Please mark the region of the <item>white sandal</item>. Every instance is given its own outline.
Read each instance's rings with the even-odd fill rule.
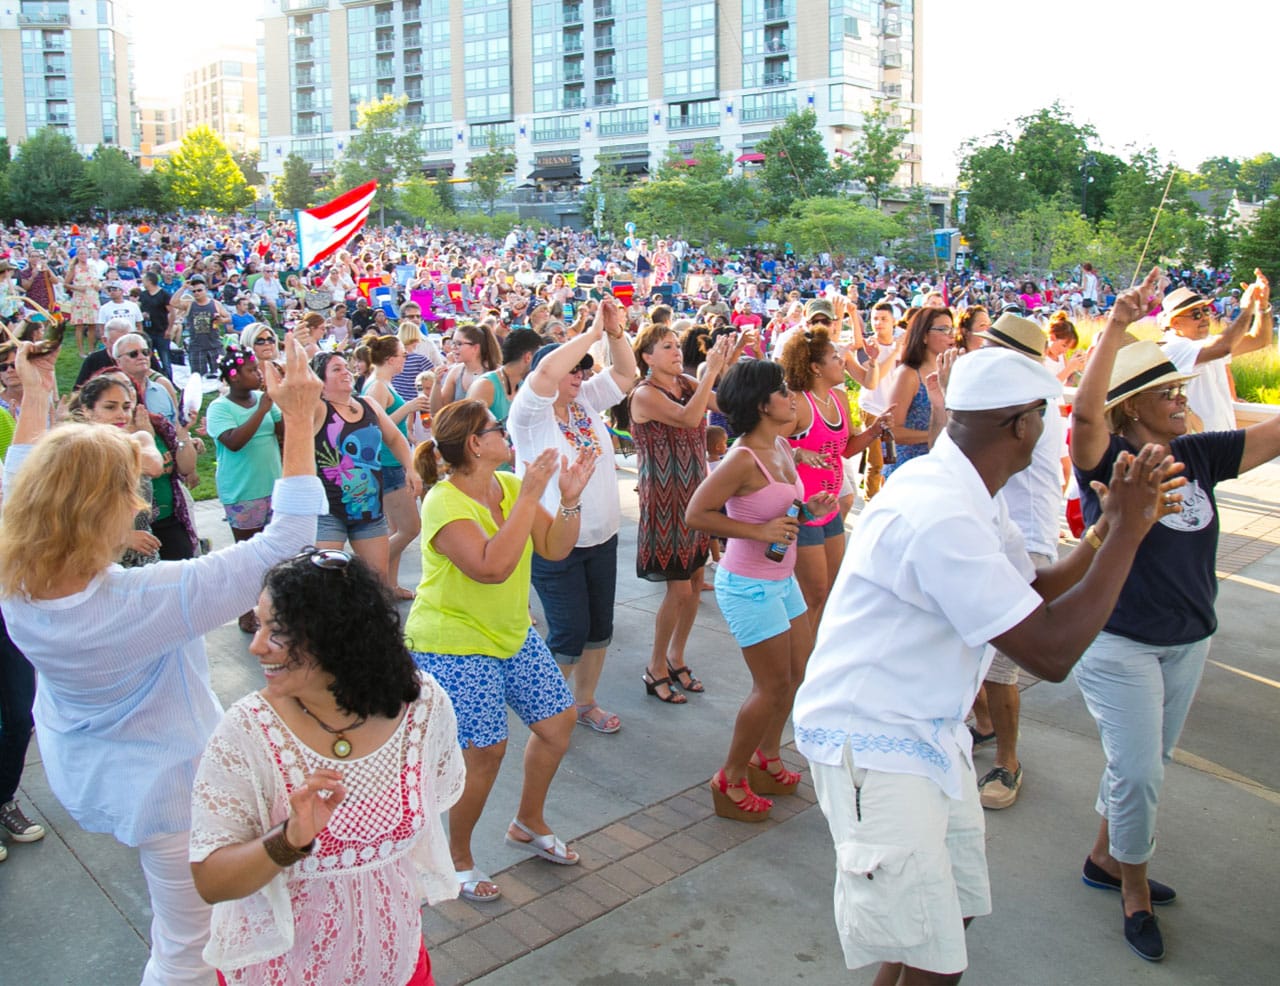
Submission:
[[[515,839],[508,833],[505,837],[506,844],[522,851],[530,853],[550,862],[562,865],[577,865],[580,857],[552,833],[539,836],[515,818],[510,824],[531,837],[529,841]]]
[[[487,874],[477,868],[464,871],[456,871],[456,877],[460,885],[459,897],[473,902],[484,903],[496,900],[501,897],[501,890]],[[478,893],[477,888],[482,883],[491,883],[495,888],[495,892],[487,895]]]

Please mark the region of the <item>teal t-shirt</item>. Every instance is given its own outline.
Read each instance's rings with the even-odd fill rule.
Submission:
[[[383,441],[379,455],[380,465],[384,468],[402,468],[401,464],[391,449]],[[389,385],[387,389],[392,396],[392,403],[384,408],[388,416],[393,415],[407,402]],[[408,429],[409,416],[405,415],[396,426],[409,442]],[[366,384],[362,392],[362,396],[369,396],[376,380],[370,379]]]
[[[273,405],[263,418],[251,439],[238,451],[232,452],[218,438],[223,434],[240,426],[251,418],[262,396],[258,393],[253,406],[246,408],[221,395],[210,404],[207,414],[207,433],[215,439],[217,464],[216,485],[220,501],[226,505],[271,496],[275,481],[283,475],[280,449],[275,433],[275,425],[283,418],[278,408]]]

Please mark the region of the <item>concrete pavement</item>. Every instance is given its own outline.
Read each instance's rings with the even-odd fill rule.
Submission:
[[[496,905],[453,902],[423,912],[437,983],[527,984],[750,984],[786,979],[815,983],[870,983],[871,973],[844,970],[831,915],[833,849],[807,780],[797,797],[778,799],[774,820],[754,827],[714,818],[704,784],[719,764],[747,679],[740,654],[707,592],[687,657],[708,688],[681,708],[646,699],[640,681],[662,588],[633,578],[635,500],[626,481],[616,631],[599,692],[603,705],[622,716],[623,730],[610,737],[579,729],[551,792],[548,819],[584,856],[579,867],[554,867],[505,847],[502,836],[518,797],[520,756],[526,732],[514,722],[511,749],[475,836],[477,864],[495,875],[506,896]],[[1275,981],[1273,887],[1280,874],[1280,760],[1275,755],[1280,708],[1280,615],[1280,464],[1273,463],[1218,489],[1222,517],[1220,631],[1164,791],[1154,876],[1179,888],[1179,902],[1160,911],[1169,955],[1159,967],[1137,960],[1122,941],[1119,895],[1085,888],[1078,873],[1098,823],[1092,807],[1103,759],[1094,727],[1074,684],[1031,683],[1023,692],[1021,752],[1026,778],[1016,806],[986,815],[995,913],[971,927],[969,981],[1000,984],[1145,982],[1246,984]],[[147,952],[148,905],[136,854],[108,837],[83,833],[51,797],[34,744],[20,797],[50,834],[40,843],[13,846],[0,869],[0,982],[25,985],[137,983]],[[208,637],[214,687],[227,704],[262,682],[243,635],[230,623]],[[220,544],[229,540],[216,505],[201,505],[200,527]],[[407,585],[420,568],[416,553],[404,561]],[[981,773],[993,754],[976,756]]]

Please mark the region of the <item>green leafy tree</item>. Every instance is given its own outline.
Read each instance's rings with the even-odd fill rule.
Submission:
[[[76,210],[76,196],[84,180],[85,162],[68,137],[50,128],[43,128],[22,143],[17,157],[6,170],[10,203],[15,217],[34,222],[48,222],[70,218]]]
[[[890,118],[895,104],[877,100],[872,110],[864,114],[862,129],[852,151],[851,177],[864,184],[878,208],[885,193],[892,183],[902,163],[902,147],[908,131],[905,127],[891,125]]]
[[[401,209],[416,221],[424,222],[434,226],[445,225],[451,220],[453,214],[445,210],[440,200],[437,184],[429,181],[420,175],[415,175],[407,180],[401,189],[400,200]]]
[[[1204,181],[1200,187],[1208,189],[1216,188],[1237,190],[1240,185],[1240,177],[1241,163],[1237,160],[1223,156],[1219,156],[1207,159],[1198,166],[1196,174]]]
[[[1263,201],[1270,195],[1280,179],[1280,159],[1270,152],[1260,154],[1241,163],[1239,177],[1243,195],[1251,201]]]
[[[1034,206],[1039,196],[1020,173],[1014,158],[1011,136],[1002,133],[990,135],[984,143],[969,141],[964,145],[958,179],[958,185],[968,193],[967,215],[962,228],[980,252],[984,244],[983,233],[999,216],[1019,213]]]
[[[620,169],[618,156],[605,152],[597,156],[596,167],[583,193],[582,215],[587,225],[597,229],[597,212],[599,216],[598,229],[619,236],[625,225],[629,200],[627,179]]]
[[[256,150],[237,152],[232,153],[233,159],[243,175],[247,185],[254,187],[261,187],[266,185],[266,179],[260,169],[260,152]]]
[[[7,138],[0,136],[0,216],[8,217],[10,214],[8,192],[8,170],[11,160],[11,151]]]
[[[833,165],[824,146],[817,125],[817,115],[812,109],[790,115],[755,146],[755,152],[765,155],[756,179],[761,192],[761,208],[766,216],[780,217],[787,214],[795,203],[811,198],[832,197],[851,176],[848,164]]]
[[[1206,227],[1197,207],[1188,196],[1192,176],[1170,164],[1163,163],[1154,149],[1137,151],[1130,160],[1128,169],[1116,180],[1115,189],[1108,207],[1108,217],[1114,224],[1116,233],[1122,241],[1133,244],[1138,253],[1151,236],[1144,263],[1166,258],[1181,258],[1191,261],[1202,260]]]
[[[137,193],[137,203],[140,208],[148,212],[161,213],[172,211],[173,206],[169,197],[168,186],[163,174],[153,171],[142,174]]]
[[[826,197],[808,199],[796,204],[791,214],[770,224],[765,235],[770,242],[791,243],[800,254],[812,254],[825,251],[833,255],[868,256],[884,249],[886,242],[901,236],[901,227],[895,220],[876,209],[868,207],[848,198]]]
[[[1260,209],[1245,233],[1236,240],[1233,261],[1236,282],[1246,282],[1252,280],[1255,268],[1261,269],[1273,285],[1280,282],[1280,198],[1273,198]]]
[[[142,173],[136,164],[119,148],[100,144],[84,167],[84,180],[78,194],[78,203],[84,207],[105,209],[108,214],[138,205],[138,198],[142,180]]]
[[[285,158],[281,174],[272,182],[272,196],[277,208],[287,210],[307,209],[316,202],[317,185],[312,173],[311,165],[299,154],[292,152]]]
[[[395,207],[398,199],[396,184],[415,171],[421,157],[419,127],[408,128],[404,125],[403,114],[408,101],[406,96],[394,97],[386,95],[378,101],[364,104],[359,107],[357,124],[358,132],[348,139],[338,164],[333,183],[333,192],[346,191],[375,179],[379,184],[373,202],[385,219],[385,209]]]
[[[1056,101],[1050,106],[1017,120],[1019,135],[1014,145],[1014,165],[1041,198],[1048,200],[1060,197],[1068,201],[1080,198],[1080,167],[1089,152],[1089,144],[1097,141],[1097,131],[1090,125],[1077,125],[1064,107]]]
[[[174,206],[189,210],[210,210],[229,213],[248,207],[255,199],[255,194],[246,184],[244,177],[224,142],[208,126],[201,126],[186,134],[175,154],[158,164],[155,170],[166,184],[168,196]]]
[[[456,214],[458,210],[457,198],[454,185],[447,174],[440,174],[433,182],[443,211],[447,214]]]
[[[630,214],[638,226],[670,235],[677,235],[696,245],[711,247],[721,242],[737,246],[750,241],[753,213],[751,193],[746,181],[731,177],[731,158],[718,150],[713,142],[701,142],[687,155],[673,146],[649,182],[635,186],[630,192]]]
[[[493,218],[496,202],[507,176],[515,169],[516,157],[512,151],[499,145],[496,133],[491,131],[489,135],[489,143],[487,152],[472,158],[467,164],[467,175],[472,184],[474,197],[477,203],[483,206],[487,215]]]
[[[898,262],[914,267],[927,267],[937,269],[941,263],[935,256],[933,237],[935,225],[933,214],[929,207],[927,188],[916,186],[910,189],[907,207],[892,216],[898,230],[898,240],[893,249],[893,256]]]

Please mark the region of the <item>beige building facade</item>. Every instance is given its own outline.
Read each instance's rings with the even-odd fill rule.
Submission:
[[[893,121],[909,130],[901,183],[921,183],[922,109],[921,25],[923,0],[362,0],[267,0],[258,53],[262,168],[269,175],[279,174],[289,153],[299,153],[318,171],[330,171],[356,126],[359,105],[386,95],[406,97],[408,122],[421,128],[424,171],[462,175],[469,157],[487,152],[491,136],[517,154],[517,182],[588,180],[602,154],[637,174],[656,168],[673,146],[679,152],[711,139],[746,167],[753,165],[753,147],[793,111],[811,109],[832,155],[854,147],[865,113],[881,99],[893,104]]]
[[[182,134],[188,133],[200,126],[207,126],[222,138],[232,152],[257,151],[259,144],[258,79],[256,52],[252,47],[222,50],[213,57],[184,75],[181,108]]]

